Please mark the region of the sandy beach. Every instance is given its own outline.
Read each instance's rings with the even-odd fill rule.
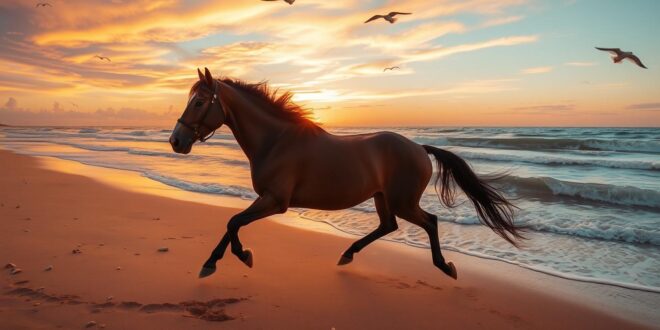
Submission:
[[[254,223],[241,231],[242,243],[254,251],[254,268],[249,269],[229,252],[219,263],[217,274],[201,280],[197,278],[199,268],[224,231],[228,218],[238,210],[125,191],[82,176],[48,170],[39,159],[0,151],[0,220],[0,261],[2,265],[2,293],[0,297],[0,317],[3,329],[51,328],[164,329],[218,328],[245,329],[453,329],[568,328],[615,329],[652,328],[658,324],[659,294],[558,278],[504,263],[447,252],[448,259],[457,265],[459,276],[457,282],[444,275],[431,264],[430,251],[379,240],[357,255],[353,263],[342,267],[335,266],[339,256],[355,239],[298,229],[265,220]]]

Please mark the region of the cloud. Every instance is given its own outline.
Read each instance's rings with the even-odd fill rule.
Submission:
[[[89,111],[67,110],[62,108],[59,102],[54,102],[50,109],[34,109],[22,108],[18,106],[18,102],[14,97],[10,97],[6,103],[0,109],[0,122],[13,125],[61,125],[66,126],[75,125],[89,125],[93,126],[108,125],[138,125],[148,120],[153,123],[173,123],[176,119],[176,115],[171,106],[168,111],[154,112],[137,108],[123,107],[115,109],[111,107],[103,108],[99,108],[94,111]]]
[[[418,50],[404,56],[404,62],[414,62],[436,60],[448,56],[456,54],[490,48],[494,47],[511,46],[535,42],[538,40],[538,36],[530,35],[528,36],[515,36],[498,38],[476,43],[464,44],[448,47],[436,47],[422,50]]]
[[[516,22],[521,20],[525,17],[524,16],[518,15],[516,16],[510,16],[498,17],[490,19],[487,20],[480,24],[480,27],[483,28],[491,27],[495,26],[504,25]]]
[[[0,66],[0,96],[26,97],[38,90],[40,102],[31,100],[32,111],[54,113],[51,104],[59,99],[73,100],[82,105],[96,103],[105,109],[110,105],[119,110],[124,105],[151,103],[152,109],[176,102],[178,95],[183,95],[196,78],[195,68],[207,66],[216,74],[237,77],[249,81],[267,79],[276,85],[299,91],[312,89],[324,92],[319,94],[308,93],[306,97],[323,97],[332,91],[357,96],[386,94],[386,87],[358,86],[346,93],[341,82],[353,78],[388,76],[388,81],[402,80],[413,73],[422,74],[414,63],[440,61],[448,56],[498,47],[511,47],[538,41],[538,36],[494,33],[480,40],[468,35],[476,30],[517,21],[523,17],[509,14],[509,9],[526,4],[526,0],[441,0],[433,1],[409,0],[405,4],[392,0],[375,3],[355,0],[306,0],[292,6],[249,0],[225,1],[146,0],[76,0],[58,1],[46,10],[34,10],[34,4],[20,0],[4,0],[0,13]],[[414,12],[393,26],[385,22],[362,24],[370,15],[391,10],[408,10]],[[410,92],[401,91],[401,95],[425,94],[412,86]],[[400,66],[401,70],[382,72],[383,66]],[[111,63],[94,58],[96,54],[111,57]],[[441,89],[464,88],[462,83]],[[66,109],[70,103],[63,102],[57,106]]]
[[[15,110],[17,108],[17,104],[18,104],[15,98],[13,97],[9,97],[8,101],[5,103],[4,108],[5,109],[9,111]]]
[[[531,106],[515,107],[511,109],[516,110],[516,113],[535,114],[547,114],[560,113],[575,110],[575,104],[547,104],[543,105],[533,105]]]
[[[656,111],[660,111],[660,102],[651,102],[653,103],[648,103],[632,104],[626,107],[626,109],[633,110],[639,110]]]
[[[526,74],[539,74],[548,73],[552,71],[553,69],[553,67],[549,66],[541,66],[539,67],[533,67],[522,70],[521,73]]]
[[[461,22],[435,22],[422,24],[397,34],[375,34],[356,39],[350,41],[351,44],[362,44],[374,48],[378,48],[387,51],[392,51],[396,52],[404,49],[420,48],[428,45],[429,42],[433,40],[449,34],[461,33],[466,31],[466,27]]]
[[[484,94],[515,90],[518,88],[511,84],[516,79],[494,79],[492,80],[478,80],[460,83],[454,86],[403,90],[399,89],[392,91],[325,91],[325,93],[331,93],[332,97],[327,100],[333,102],[340,101],[344,102],[366,100],[386,100],[413,97],[448,95],[457,95]]]

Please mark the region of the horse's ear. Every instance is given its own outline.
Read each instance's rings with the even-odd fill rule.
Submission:
[[[211,73],[208,68],[205,67],[205,76],[207,84],[209,87],[213,87],[214,85],[214,81]]]
[[[200,70],[199,67],[197,70],[200,81],[204,82],[205,81],[205,77],[204,76]]]

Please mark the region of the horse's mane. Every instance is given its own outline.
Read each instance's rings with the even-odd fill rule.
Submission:
[[[279,93],[279,89],[271,90],[267,82],[263,81],[258,83],[248,83],[241,80],[228,78],[222,78],[221,81],[243,92],[260,100],[268,106],[266,107],[260,107],[276,117],[290,122],[304,126],[310,126],[319,127],[309,118],[312,114],[311,110],[299,106],[290,99],[294,96],[291,92],[287,91],[283,93]],[[191,89],[190,95],[197,90],[201,81],[197,81]]]

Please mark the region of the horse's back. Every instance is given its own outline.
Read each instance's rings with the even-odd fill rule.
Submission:
[[[430,180],[432,173],[432,165],[425,149],[420,145],[399,134],[391,132],[375,133],[372,138],[373,148],[378,155],[379,163],[382,173],[381,177],[382,183],[382,191],[391,207],[396,208],[399,206],[404,207],[408,207],[413,205],[396,205],[401,203],[414,202],[418,201]]]
[[[341,209],[353,206],[362,202],[379,192],[388,195],[411,194],[420,196],[431,177],[432,167],[425,150],[419,145],[398,134],[390,132],[378,132],[378,133],[344,136],[325,134],[298,141],[290,141],[283,157],[287,159],[285,173],[294,179],[291,206],[325,209]]]

